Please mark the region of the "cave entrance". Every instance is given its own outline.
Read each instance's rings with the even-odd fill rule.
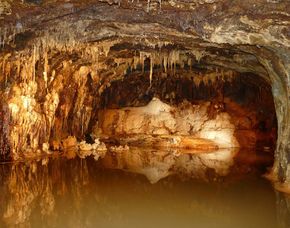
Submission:
[[[128,71],[126,76],[121,80],[114,81],[102,94],[99,115],[98,131],[107,136],[111,142],[136,146],[152,146],[160,148],[169,147],[188,149],[200,151],[210,151],[223,148],[238,148],[245,151],[252,149],[260,151],[269,157],[267,165],[272,164],[277,134],[277,123],[274,104],[270,86],[263,78],[251,73],[241,73],[230,70],[219,68],[204,69],[199,67],[191,68],[189,73],[185,70],[178,70],[171,75],[161,73],[150,80],[150,65],[146,71]]]

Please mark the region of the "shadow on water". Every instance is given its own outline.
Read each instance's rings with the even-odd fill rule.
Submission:
[[[1,178],[0,227],[13,227],[17,224],[21,227],[157,227],[276,227],[289,227],[290,199],[283,194],[275,192],[270,183],[260,176],[265,172],[265,167],[272,165],[272,155],[253,151],[220,150],[212,153],[186,153],[177,150],[171,151],[131,148],[130,151],[108,152],[105,157],[96,161],[91,157],[82,159],[72,154],[68,157],[48,158],[18,163],[9,163],[0,165]]]

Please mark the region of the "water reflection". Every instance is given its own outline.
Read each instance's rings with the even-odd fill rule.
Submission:
[[[184,154],[183,151],[158,151],[133,148],[129,151],[109,152],[104,158],[96,161],[92,158],[81,159],[72,152],[68,154],[71,159],[65,158],[55,158],[12,164],[4,164],[0,166],[1,196],[0,201],[0,227],[13,227],[17,225],[25,227],[161,227],[277,227],[275,200],[275,193],[268,182],[258,177],[261,172],[259,165],[263,166],[270,161],[254,153],[251,160],[248,153],[246,157],[234,150],[225,150],[209,153]],[[278,194],[278,211],[279,224],[283,227],[289,226],[289,208],[282,194]]]
[[[201,153],[196,152],[192,153],[186,153],[185,151],[175,150],[166,151],[145,149],[141,150],[137,148],[132,148],[128,151],[124,151],[115,153],[108,153],[106,157],[102,161],[102,165],[107,168],[118,169],[145,175],[151,183],[156,183],[161,179],[173,174],[180,174],[205,180],[210,180],[222,176],[226,176],[229,172],[230,168],[234,163],[234,157],[237,153],[237,148],[222,149],[213,152]]]
[[[280,192],[276,192],[277,204],[277,216],[279,227],[284,228],[289,228],[290,226],[290,196]]]

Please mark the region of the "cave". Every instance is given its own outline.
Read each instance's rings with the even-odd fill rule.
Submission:
[[[163,227],[184,226],[212,227],[215,223],[220,227],[290,227],[289,194],[290,182],[290,3],[286,0],[240,0],[236,1],[224,0],[155,1],[93,0],[78,1],[74,0],[2,0],[0,4],[0,145],[1,188],[0,226],[75,227],[94,226],[117,227],[134,227],[138,224]],[[255,212],[251,205],[255,201],[256,207],[265,214]]]
[[[97,130],[108,136],[116,143],[129,143],[129,145],[137,145],[163,147],[163,146],[202,150],[235,147],[244,148],[254,148],[262,150],[273,150],[276,142],[277,125],[274,104],[270,86],[260,77],[251,73],[240,73],[222,68],[210,67],[205,69],[201,64],[187,65],[183,62],[179,64],[172,71],[167,73],[163,66],[156,67],[154,77],[150,78],[150,60],[144,68],[136,66],[136,70],[129,70],[123,79],[115,81],[101,94],[100,109],[98,113],[98,125]],[[165,136],[169,142],[165,143]]]

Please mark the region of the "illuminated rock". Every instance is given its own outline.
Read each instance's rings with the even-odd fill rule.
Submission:
[[[101,104],[109,101],[101,101],[102,94],[116,81],[121,81],[136,71],[148,87],[144,92],[144,98],[152,96],[150,88],[154,89],[161,79],[168,78],[175,79],[186,78],[198,88],[210,85],[216,86],[216,91],[224,91],[218,82],[230,82],[240,74],[250,74],[246,84],[255,84],[261,91],[265,89],[257,79],[262,77],[270,88],[277,118],[277,138],[274,171],[280,182],[288,183],[290,179],[289,151],[290,147],[290,98],[289,25],[289,1],[235,1],[227,0],[207,1],[195,0],[182,2],[176,1],[115,1],[109,0],[68,2],[63,0],[57,1],[6,1],[0,2],[0,95],[1,99],[0,111],[5,114],[0,116],[0,144],[2,156],[15,158],[27,151],[36,151],[45,143],[64,139],[73,134],[79,141],[84,140],[86,134],[90,133],[98,120],[97,114]],[[206,131],[201,132],[201,137],[207,137],[223,146],[237,143],[232,137],[231,126],[220,135],[211,130],[215,123],[209,121]],[[165,127],[159,126],[161,122],[152,120],[153,134],[168,134],[173,129],[180,132],[189,132],[187,122],[179,129],[174,129],[175,122],[167,121],[163,123]],[[171,93],[166,94],[168,100],[174,102],[183,91],[179,83],[170,87]],[[259,136],[247,131],[246,136],[252,146],[256,146]],[[221,123],[228,123],[228,115],[219,113],[212,118]],[[266,92],[250,99],[262,101],[269,98]],[[260,119],[255,128],[265,129],[265,120]],[[251,121],[247,122],[239,121],[241,128],[251,125]],[[163,119],[171,120],[166,112],[159,112]],[[141,132],[144,130],[131,127],[130,131]],[[238,121],[228,112],[235,126]],[[136,125],[140,124],[140,119],[132,117]],[[242,138],[242,133],[236,133],[235,138]],[[219,103],[224,98],[218,94]],[[240,144],[246,144],[247,139],[243,142],[238,140]],[[246,94],[237,94],[241,98]]]
[[[100,121],[100,127],[105,135],[111,135],[115,137],[127,135],[130,137],[130,135],[150,135],[161,136],[158,143],[156,140],[152,139],[152,144],[162,146],[176,147],[193,148],[208,148],[213,149],[219,147],[239,147],[237,140],[234,136],[235,128],[234,124],[232,124],[230,116],[226,113],[221,113],[217,115],[215,119],[210,120],[207,111],[208,103],[193,106],[187,103],[186,105],[186,109],[178,107],[172,107],[162,102],[155,97],[147,106],[135,108],[113,109],[106,109],[100,112]],[[175,134],[171,136],[170,134]]]

